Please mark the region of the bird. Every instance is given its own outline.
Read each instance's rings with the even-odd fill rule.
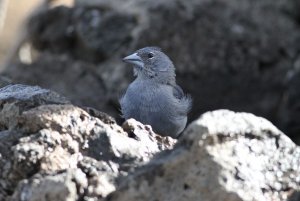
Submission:
[[[190,95],[186,95],[180,86],[176,84],[176,77],[174,64],[166,54],[158,47],[145,47],[138,50],[132,54],[123,58],[123,61],[133,65],[134,76],[136,77],[132,83],[131,82],[126,91],[119,100],[121,109],[122,117],[126,120],[132,118],[146,125],[151,125],[154,132],[162,136],[169,136],[173,138],[179,138],[187,123],[187,117],[188,113],[191,109],[192,103],[192,99]]]

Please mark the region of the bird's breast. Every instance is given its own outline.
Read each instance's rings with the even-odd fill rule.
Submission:
[[[129,100],[130,104],[134,105],[136,109],[144,110],[151,109],[151,110],[155,109],[155,106],[159,104],[159,99],[162,98],[159,87],[154,85],[155,86],[150,86],[145,84],[137,83],[132,83],[134,84],[130,85],[126,93],[126,95]]]
[[[150,115],[154,116],[152,115],[159,113],[165,109],[171,101],[168,101],[168,97],[171,92],[168,88],[155,84],[140,82],[134,81],[136,82],[131,83],[126,92],[121,103],[122,111],[125,117],[140,119],[148,119]]]

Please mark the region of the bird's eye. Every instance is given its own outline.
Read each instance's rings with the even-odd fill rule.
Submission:
[[[151,52],[149,53],[147,54],[149,55],[147,55],[149,59],[153,58],[154,56],[155,55]]]

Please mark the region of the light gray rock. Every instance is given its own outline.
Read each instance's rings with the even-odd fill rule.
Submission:
[[[86,108],[86,111],[69,103],[66,99],[51,91],[37,87],[21,85],[11,85],[0,89],[1,116],[0,121],[1,125],[0,138],[0,192],[3,199],[28,201],[39,200],[73,200],[86,199],[95,200],[105,196],[115,190],[122,178],[137,167],[146,163],[157,153],[164,149],[169,149],[174,147],[170,144],[163,145],[167,140],[159,140],[147,134],[151,131],[141,127],[139,131],[139,139],[136,139],[117,125],[111,117],[92,108]]]
[[[0,88],[0,103],[1,107],[0,116],[0,127],[11,129],[13,127],[17,126],[19,119],[19,114],[29,109],[40,105],[51,104],[66,104],[70,102],[67,99],[54,92],[49,90],[43,89],[37,86],[32,86],[34,87],[18,84],[10,85]]]
[[[128,120],[124,122],[122,126],[125,132],[126,131],[129,135],[129,136],[139,141],[143,142],[148,140],[150,142],[145,142],[146,146],[148,145],[150,146],[155,144],[151,143],[156,140],[158,143],[155,148],[155,149],[164,150],[170,149],[174,146],[177,141],[177,140],[168,136],[164,137],[154,133],[151,126],[149,125],[144,125],[134,119],[128,119]]]
[[[109,201],[134,200],[168,200],[172,201],[181,200],[212,200],[245,201],[256,200],[277,201],[282,200],[295,201],[299,198],[300,186],[300,149],[287,137],[272,124],[266,120],[248,113],[236,113],[226,110],[220,110],[206,113],[190,125],[178,142],[170,138],[164,138],[153,133],[151,126],[144,125],[132,119],[125,122],[122,127],[118,126],[113,118],[104,113],[92,108],[86,108],[82,109],[73,105],[68,101],[54,92],[42,88],[23,85],[10,85],[0,89],[0,112],[1,116],[0,145],[0,199],[7,201],[44,201],[48,200],[69,201],[86,200],[90,201],[103,200]]]
[[[37,201],[47,201],[51,200],[60,201],[73,201],[79,199],[78,193],[84,193],[80,192],[80,188],[82,188],[81,191],[84,191],[83,187],[87,187],[87,179],[85,174],[78,169],[75,170],[71,169],[63,173],[60,173],[56,175],[50,175],[46,176],[38,175],[33,177],[30,181],[27,180],[21,181],[14,195],[11,200],[14,201],[24,200]],[[79,187],[79,192],[76,191]]]
[[[231,201],[270,200],[274,201],[289,200],[290,196],[300,190],[300,149],[286,136],[267,120],[248,113],[234,113],[225,109],[206,113],[188,127],[183,136],[174,149],[160,154],[145,166],[140,168],[132,175],[128,176],[126,181],[115,192],[108,196],[107,201],[147,200],[149,201],[160,200],[177,201],[181,200],[192,201],[196,200],[215,201],[222,200]]]

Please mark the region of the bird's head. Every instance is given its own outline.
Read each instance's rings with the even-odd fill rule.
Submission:
[[[134,68],[135,75],[144,79],[151,79],[156,80],[163,83],[171,82],[176,79],[175,78],[175,70],[174,66],[172,62],[167,55],[162,52],[160,48],[156,47],[146,47],[136,51],[136,52],[124,58],[123,59],[124,62],[129,63],[134,65],[135,69]]]

